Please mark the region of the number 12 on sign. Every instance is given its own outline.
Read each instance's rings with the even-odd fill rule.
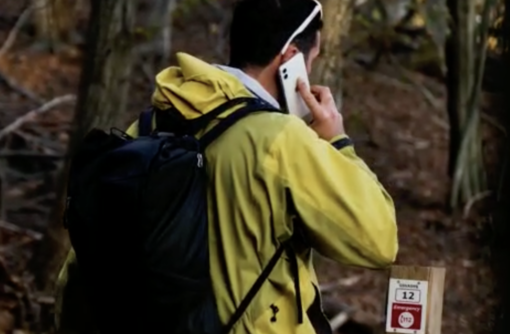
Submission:
[[[421,291],[416,289],[407,289],[397,288],[395,292],[395,300],[400,302],[407,303],[420,303],[421,299]]]

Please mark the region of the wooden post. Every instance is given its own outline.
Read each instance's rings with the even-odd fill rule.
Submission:
[[[386,333],[391,334],[441,334],[441,329],[444,285],[446,268],[401,266],[394,266],[391,268],[388,288],[386,318]]]

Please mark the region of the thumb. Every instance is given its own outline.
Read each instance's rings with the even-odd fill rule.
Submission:
[[[319,106],[318,102],[313,94],[311,93],[310,89],[306,84],[301,78],[298,78],[297,83],[297,89],[300,95],[307,106],[310,110],[314,110]]]

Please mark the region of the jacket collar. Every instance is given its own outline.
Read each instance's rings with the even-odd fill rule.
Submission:
[[[215,66],[225,71],[234,76],[252,93],[256,96],[264,100],[276,108],[280,109],[280,105],[275,98],[268,93],[265,89],[258,81],[251,77],[240,69],[224,65],[220,65],[216,64]]]

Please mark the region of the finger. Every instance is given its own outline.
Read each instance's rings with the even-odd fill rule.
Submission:
[[[306,85],[304,81],[300,79],[298,79],[297,86],[298,91],[302,98],[305,103],[313,114],[315,110],[316,110],[321,107],[320,106],[316,99],[310,90],[310,88]]]
[[[328,101],[332,99],[332,96],[331,91],[328,87],[320,86],[313,86],[311,90],[314,95],[316,95],[317,99],[321,102]]]
[[[314,85],[310,87],[310,91],[315,94],[320,94],[326,90],[328,89],[328,88],[324,86]]]

